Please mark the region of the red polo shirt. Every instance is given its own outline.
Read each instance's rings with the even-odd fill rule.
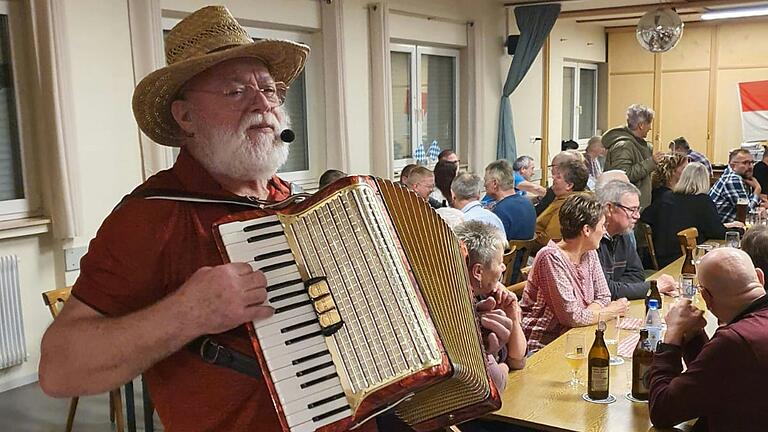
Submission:
[[[105,316],[121,316],[147,307],[176,290],[200,267],[223,264],[212,237],[212,224],[221,217],[245,209],[237,206],[133,198],[127,200],[106,219],[90,244],[88,254],[81,260],[81,273],[71,294]],[[221,367],[209,365],[190,351],[183,349],[151,367],[145,374],[153,401],[167,431],[275,431],[280,429],[272,402],[264,382]],[[138,188],[157,188],[220,195],[225,198],[234,196],[222,188],[190,154],[183,150],[174,166],[151,177]],[[243,326],[218,337],[221,343],[245,353],[253,352]],[[289,184],[274,176],[269,183],[269,200],[282,200],[290,195]]]

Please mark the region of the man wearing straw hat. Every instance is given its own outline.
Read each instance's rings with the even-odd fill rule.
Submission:
[[[212,223],[227,214],[244,209],[236,205],[146,198],[153,189],[185,196],[196,195],[232,201],[245,197],[278,202],[290,195],[289,184],[274,175],[287,158],[287,145],[279,137],[289,121],[282,106],[288,86],[302,70],[309,50],[304,44],[271,40],[254,42],[224,7],[205,7],[188,16],[172,29],[166,40],[167,66],[148,75],[136,87],[133,99],[134,115],[141,130],[158,144],[180,147],[179,157],[171,169],[158,173],[136,189],[107,217],[81,262],[81,272],[65,308],[43,337],[39,377],[44,392],[59,397],[101,393],[116,388],[143,373],[166,431],[215,431],[280,430],[279,422],[265,383],[252,368],[254,353],[242,323],[272,316],[272,308],[264,305],[267,281],[262,273],[243,263],[223,264],[211,234]],[[228,365],[205,363],[200,353],[184,347],[204,335],[211,335],[236,358]]]

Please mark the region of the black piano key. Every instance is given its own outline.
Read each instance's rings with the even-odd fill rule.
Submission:
[[[288,261],[273,264],[265,266],[261,268],[260,267],[260,271],[265,272],[267,272],[278,269],[288,267],[295,264],[296,263],[292,260]]]
[[[306,321],[291,325],[287,327],[280,329],[281,333],[287,333],[301,328],[304,327],[318,323],[318,319],[311,319]]]
[[[274,221],[264,222],[258,223],[251,225],[249,225],[243,228],[243,232],[248,232],[262,229],[278,225],[282,224],[281,223],[278,219]]]
[[[288,249],[284,249],[286,250],[282,250],[261,254],[257,255],[252,259],[255,261],[259,261],[280,256],[285,255],[291,254],[291,251]]]
[[[318,331],[299,336],[285,341],[286,346],[306,340],[314,337],[321,336],[322,336],[322,332],[323,331],[319,330]]]
[[[279,232],[274,232],[266,233],[247,238],[247,242],[250,243],[256,242],[272,238],[277,237],[283,236],[285,234],[281,231],[277,231]]]
[[[294,291],[279,295],[269,298],[270,303],[275,303],[284,300],[289,299],[289,298],[301,295],[306,294],[305,290],[301,289],[301,290]]]
[[[275,309],[274,313],[277,314],[295,309],[303,306],[312,304],[312,300],[307,300],[303,301],[281,307]]]
[[[329,354],[329,350],[325,350],[315,353],[296,359],[292,361],[292,365],[297,365],[304,362],[323,356]]]
[[[277,290],[297,284],[302,284],[303,286],[303,282],[302,279],[296,279],[288,281],[279,283],[269,286],[266,288],[267,292],[271,292]]]
[[[334,365],[333,361],[328,361],[328,362],[318,365],[309,368],[298,372],[296,373],[296,377],[299,377],[315,372]]]
[[[346,396],[343,392],[311,403],[307,405],[307,409],[311,409],[344,397]]]
[[[330,411],[320,415],[313,417],[312,420],[313,422],[317,422],[322,420],[326,418],[342,412],[348,409],[350,407],[348,406],[343,406]]]
[[[338,376],[336,372],[333,372],[333,373],[311,380],[301,384],[300,388],[304,389],[320,383],[330,379],[332,379]]]

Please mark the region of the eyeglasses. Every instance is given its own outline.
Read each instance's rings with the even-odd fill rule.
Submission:
[[[281,106],[285,101],[288,88],[283,82],[276,82],[270,83],[257,84],[258,87],[251,85],[239,85],[221,90],[185,89],[187,91],[206,93],[222,96],[228,103],[231,110],[240,110],[244,109],[253,103],[258,92],[274,107]]]
[[[633,207],[628,207],[621,204],[622,203],[613,202],[612,204],[624,210],[628,217],[631,217],[636,215],[639,216],[641,210],[641,206]]]
[[[750,165],[754,165],[754,160],[746,160],[744,161],[735,161],[732,163],[737,164]]]

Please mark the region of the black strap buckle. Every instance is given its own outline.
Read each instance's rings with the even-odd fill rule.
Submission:
[[[216,343],[210,338],[204,338],[200,345],[199,353],[201,358],[206,362],[212,364],[216,364],[219,359],[219,356],[222,352],[222,346]],[[214,354],[211,357],[211,352]]]

